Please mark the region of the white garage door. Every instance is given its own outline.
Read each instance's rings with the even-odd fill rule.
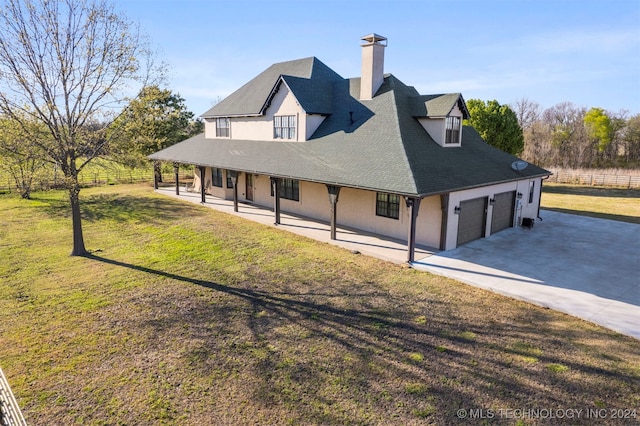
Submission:
[[[457,246],[483,237],[485,233],[487,198],[485,197],[477,198],[460,202],[460,209],[458,227]]]

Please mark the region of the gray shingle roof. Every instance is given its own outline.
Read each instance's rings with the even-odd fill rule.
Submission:
[[[469,118],[469,113],[466,107],[466,105],[460,93],[453,93],[449,94],[427,95],[416,96],[411,99],[412,107],[412,115],[415,117],[446,117],[457,104],[463,112],[463,118]]]
[[[531,165],[521,172],[514,171],[510,164],[518,158],[487,145],[472,127],[463,127],[461,147],[443,148],[434,141],[414,117],[428,115],[441,116],[451,111],[456,102],[464,102],[459,94],[423,96],[391,75],[386,75],[384,83],[372,100],[358,101],[360,78],[344,80],[314,57],[274,65],[203,115],[207,117],[259,114],[277,84],[286,83],[307,112],[329,114],[307,142],[298,142],[207,139],[201,134],[151,155],[152,159],[215,167],[413,196],[425,196],[548,174],[546,170]]]
[[[317,86],[342,79],[340,76],[316,58],[311,57],[302,59],[278,63],[271,66],[213,107],[200,116],[204,118],[260,115],[268,104],[282,76],[298,77],[304,79],[311,79],[315,89],[310,92],[318,92]],[[308,89],[304,89],[299,85],[293,83],[301,94],[302,100],[311,102],[312,107],[316,108],[315,101],[309,101],[308,96],[314,93],[308,93]],[[286,79],[287,83],[292,82],[292,79]]]

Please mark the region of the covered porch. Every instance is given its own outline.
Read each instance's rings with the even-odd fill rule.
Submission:
[[[164,195],[201,205],[257,222],[282,229],[320,241],[336,245],[352,251],[400,264],[407,263],[407,241],[393,239],[340,226],[336,227],[335,239],[331,238],[331,223],[283,212],[280,213],[280,223],[275,226],[273,209],[253,204],[239,202],[235,212],[234,201],[207,195],[203,204],[200,193],[181,191],[177,195],[174,187],[158,187],[157,192]],[[415,246],[415,258],[419,259],[430,256],[439,250],[422,246]]]

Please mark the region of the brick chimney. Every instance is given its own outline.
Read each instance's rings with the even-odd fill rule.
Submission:
[[[365,43],[361,45],[362,49],[362,70],[361,77],[360,100],[371,100],[383,82],[384,66],[384,49],[388,43],[385,37],[372,33],[361,38]]]

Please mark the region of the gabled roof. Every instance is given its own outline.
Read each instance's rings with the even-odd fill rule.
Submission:
[[[332,110],[332,81],[316,79],[308,79],[286,75],[282,75],[281,79],[287,86],[306,113],[311,114],[329,114]]]
[[[216,105],[200,116],[203,118],[245,116],[254,116],[261,115],[269,104],[273,95],[277,90],[283,79],[289,86],[293,85],[297,93],[292,89],[298,100],[306,104],[312,109],[324,109],[325,101],[314,101],[312,97],[322,91],[322,85],[334,81],[343,80],[340,76],[315,57],[301,59],[278,63],[271,66]],[[300,79],[306,79],[312,87],[307,87],[294,81],[296,77]],[[309,112],[305,107],[305,111]]]
[[[303,64],[321,71],[319,78],[300,75],[280,74],[287,66],[272,67],[246,85],[261,93],[254,105],[264,102],[277,84],[286,83],[302,103],[325,114],[328,106],[331,112],[307,142],[262,141],[223,139],[207,139],[202,134],[153,154],[150,158],[254,173],[411,196],[426,196],[550,174],[545,170],[532,165],[519,172],[513,170],[510,165],[518,158],[487,145],[472,127],[463,127],[461,147],[443,148],[432,139],[416,118],[416,108],[431,109],[437,113],[450,112],[457,102],[464,102],[459,94],[429,96],[420,96],[413,87],[407,86],[392,75],[386,75],[383,83],[373,100],[360,101],[356,98],[360,88],[360,79],[335,78],[335,72],[326,72],[325,65],[313,58],[303,60],[286,63],[301,69]],[[231,109],[229,105],[239,106],[241,102],[227,98],[204,116],[229,115],[233,111],[246,114],[247,110]],[[241,93],[236,99],[245,99],[244,88],[229,96]],[[313,96],[324,90],[330,91],[314,101]],[[257,88],[259,80],[267,87]]]
[[[416,97],[412,99],[413,107],[412,115],[415,117],[429,117],[438,118],[448,116],[456,105],[457,105],[463,114],[463,118],[466,119],[471,118],[461,93],[451,93],[449,94],[425,95],[416,96]]]

